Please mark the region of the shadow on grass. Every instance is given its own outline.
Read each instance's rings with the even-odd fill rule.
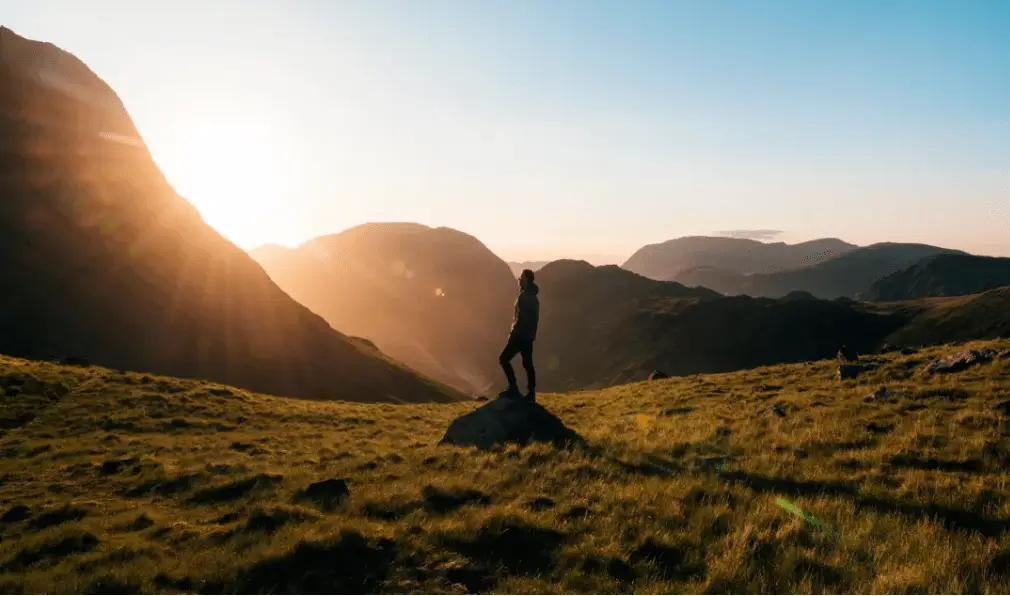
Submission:
[[[997,537],[1002,533],[1010,529],[1010,520],[990,517],[974,511],[954,508],[936,504],[921,504],[859,495],[857,486],[842,483],[807,481],[799,481],[786,478],[778,478],[740,472],[723,473],[723,479],[739,482],[757,492],[801,496],[828,495],[850,498],[857,509],[868,509],[878,513],[896,515],[915,519],[928,518],[935,520],[951,530],[973,532],[986,537]]]

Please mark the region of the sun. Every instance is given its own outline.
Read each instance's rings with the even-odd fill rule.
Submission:
[[[177,193],[191,202],[199,211],[207,223],[239,246],[250,248],[270,240],[272,219],[283,209],[296,181],[292,166],[293,160],[287,145],[280,143],[276,132],[252,120],[224,116],[188,123],[173,134],[170,142],[161,143],[157,158],[160,166]]]

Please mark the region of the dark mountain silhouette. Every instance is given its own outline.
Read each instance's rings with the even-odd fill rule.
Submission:
[[[531,261],[513,262],[509,261],[508,265],[514,276],[518,277],[521,272],[525,269],[529,269],[535,272],[546,265],[551,261]]]
[[[859,297],[868,292],[872,284],[927,257],[942,254],[967,254],[960,251],[920,244],[880,243],[852,250],[814,265],[772,273],[744,275],[723,270],[699,269],[689,270],[675,277],[676,281],[690,285],[703,285],[727,295],[746,295],[756,297],[781,297],[795,291],[808,292],[818,298]]]
[[[153,161],[123,105],[112,89],[75,57],[50,44],[25,39],[6,29],[0,29],[0,278],[0,353],[38,359],[72,356],[111,367],[217,381],[261,392],[308,398],[368,401],[420,401],[456,399],[458,394],[394,362],[363,342],[349,339],[285,294],[248,255],[207,226],[194,208],[175,193]]]
[[[819,239],[791,245],[780,242],[767,243],[756,240],[741,238],[702,236],[692,236],[673,239],[662,243],[645,246],[634,253],[623,265],[625,269],[653,279],[681,281],[677,276],[683,272],[700,268],[720,270],[738,274],[767,273],[815,264],[853,250],[856,246],[834,238]]]
[[[537,274],[541,301],[541,328],[535,350],[539,385],[545,392],[590,388],[646,379],[654,369],[673,375],[726,371],[763,365],[833,357],[842,344],[863,352],[874,348],[906,321],[897,313],[868,312],[860,304],[812,299],[796,293],[785,300],[738,297],[727,298],[705,288],[689,288],[674,282],[654,281],[614,266],[594,267],[585,262],[559,261],[546,266]]]
[[[929,298],[900,302],[877,303],[872,306],[879,312],[898,315],[908,320],[907,324],[888,338],[888,342],[895,345],[906,345],[921,346],[983,339],[1010,338],[1010,287],[1006,286],[977,294],[952,297]]]
[[[925,258],[908,268],[888,276],[874,283],[866,294],[866,299],[880,301],[896,301],[927,297],[957,296],[980,293],[995,288],[1010,285],[1010,258],[1003,258],[958,254],[943,254]]]
[[[429,375],[464,390],[483,392],[502,380],[497,360],[508,333],[518,285],[507,264],[473,237],[450,228],[434,228],[412,223],[378,223],[359,226],[338,234],[317,238],[293,250],[252,251],[276,283],[301,303],[328,320],[335,328],[373,340],[386,353]]]

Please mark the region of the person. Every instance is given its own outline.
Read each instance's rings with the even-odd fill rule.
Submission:
[[[526,373],[528,394],[524,397],[529,401],[535,401],[536,376],[533,361],[533,347],[536,337],[539,318],[539,287],[535,284],[533,271],[524,269],[518,279],[520,291],[514,306],[514,317],[507,343],[500,356],[499,360],[509,386],[499,397],[517,398],[522,396],[518,388],[516,375],[510,361],[518,354],[521,355],[521,361]]]

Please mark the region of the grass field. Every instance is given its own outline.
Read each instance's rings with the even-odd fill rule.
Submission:
[[[564,395],[543,395],[540,401],[585,438],[588,446],[563,451],[542,444],[485,451],[436,445],[450,421],[476,405],[370,405],[300,401],[257,395],[217,385],[94,368],[77,368],[0,358],[0,453],[0,592],[709,592],[1007,593],[1010,589],[1010,425],[1010,357],[945,376],[922,376],[923,364],[954,347],[877,358],[878,368],[853,381],[834,381],[835,362],[772,367],[727,374],[679,378]],[[968,345],[1007,349],[1008,341]]]

